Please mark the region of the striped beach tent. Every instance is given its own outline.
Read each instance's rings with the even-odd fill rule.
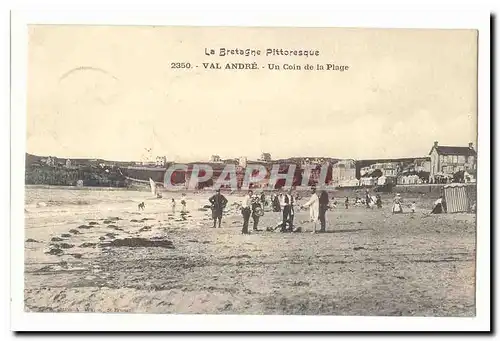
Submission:
[[[470,208],[471,201],[468,194],[467,185],[460,183],[452,183],[454,184],[444,185],[444,198],[446,203],[447,213],[468,212]]]

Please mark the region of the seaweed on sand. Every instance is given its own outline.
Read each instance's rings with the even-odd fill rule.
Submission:
[[[126,238],[124,239],[116,239],[108,243],[103,243],[102,246],[115,247],[159,247],[173,249],[174,247],[172,242],[168,240],[152,240],[144,238]]]

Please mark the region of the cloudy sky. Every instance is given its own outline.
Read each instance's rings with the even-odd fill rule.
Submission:
[[[475,31],[459,30],[303,29],[233,28],[31,26],[29,32],[27,152],[42,155],[137,160],[143,156],[145,148],[153,148],[154,154],[181,161],[206,160],[214,153],[224,158],[244,156],[255,159],[262,152],[270,152],[274,158],[306,155],[357,158],[408,157],[426,155],[435,139],[444,145],[464,145],[477,140],[477,37]],[[298,65],[334,63],[351,67],[347,72],[315,71],[273,71],[260,68],[256,71],[204,70],[202,62],[257,62],[260,67],[269,63]],[[319,57],[232,57],[206,56],[203,49],[220,47],[261,49],[274,48],[320,50]],[[171,69],[171,62],[190,62],[194,67],[189,70]]]

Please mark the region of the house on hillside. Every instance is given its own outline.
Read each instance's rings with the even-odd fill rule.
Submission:
[[[351,159],[341,160],[336,163],[332,165],[332,177],[331,179],[332,185],[337,186],[344,187],[352,185],[353,180],[357,180],[356,177],[356,166],[355,161]]]
[[[393,162],[385,162],[387,163],[382,163],[375,169],[379,169],[382,171],[383,175],[383,176],[390,177],[396,177],[399,171],[399,167],[397,163]]]
[[[430,164],[430,182],[432,183],[441,182],[441,179],[446,178],[452,178],[455,173],[462,171],[469,171],[474,172],[476,171],[477,157],[477,153],[473,147],[473,143],[469,143],[469,147],[453,146],[440,146],[436,140],[429,153],[431,159]]]
[[[271,162],[272,158],[271,159],[271,154],[269,153],[264,152],[263,154],[262,152],[260,159],[258,159],[258,161],[269,162]]]
[[[361,167],[360,172],[360,174],[362,177],[367,174],[371,172],[372,170],[373,169],[369,166],[364,166],[366,167]]]
[[[239,159],[237,158],[232,158],[228,159],[221,159],[221,161],[223,164],[230,165],[235,165],[235,166],[239,165]]]
[[[166,156],[156,156],[155,162],[156,166],[161,167],[165,167],[167,163],[167,160]]]
[[[372,173],[376,170],[380,170],[381,174],[381,176],[388,177],[393,177],[397,176],[399,171],[399,167],[398,163],[394,162],[378,162],[372,164],[368,166],[362,167],[360,170],[360,174],[362,177],[366,177],[367,175]]]
[[[212,155],[210,158],[209,162],[214,163],[218,163],[222,162],[221,157],[218,155]]]
[[[47,156],[49,157],[43,158],[41,159],[41,163],[46,165],[48,166],[52,166],[52,167],[56,166],[56,161],[57,161],[55,157]]]
[[[431,165],[431,161],[430,158],[426,157],[428,158],[415,159],[414,164],[413,162],[415,172],[430,172]]]
[[[247,157],[246,157],[243,156],[238,159],[238,166],[242,168],[246,168],[247,164]]]

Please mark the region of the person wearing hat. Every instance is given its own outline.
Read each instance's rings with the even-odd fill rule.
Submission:
[[[256,195],[253,195],[251,199],[251,208],[253,223],[253,231],[258,231],[258,225],[260,218],[260,217],[264,215],[264,209],[263,204],[260,197]]]
[[[251,214],[251,210],[253,191],[249,190],[247,194],[244,197],[241,203],[241,212],[243,216],[243,223],[242,234],[250,234],[248,230],[248,227],[249,221]]]
[[[211,203],[212,216],[213,222],[213,228],[216,228],[216,224],[218,219],[218,227],[221,228],[221,223],[223,212],[228,202],[226,198],[220,193],[220,189],[216,189],[216,194],[209,198],[209,202]]]
[[[398,213],[403,213],[402,205],[402,201],[401,197],[399,193],[397,193],[393,201],[394,203],[393,202],[392,212],[393,214]]]
[[[288,193],[283,193],[281,205],[283,214],[282,225],[281,231],[284,232],[292,232],[293,230],[294,208],[294,198],[292,194],[292,189],[289,189]],[[288,229],[287,226],[287,222],[288,224]]]

